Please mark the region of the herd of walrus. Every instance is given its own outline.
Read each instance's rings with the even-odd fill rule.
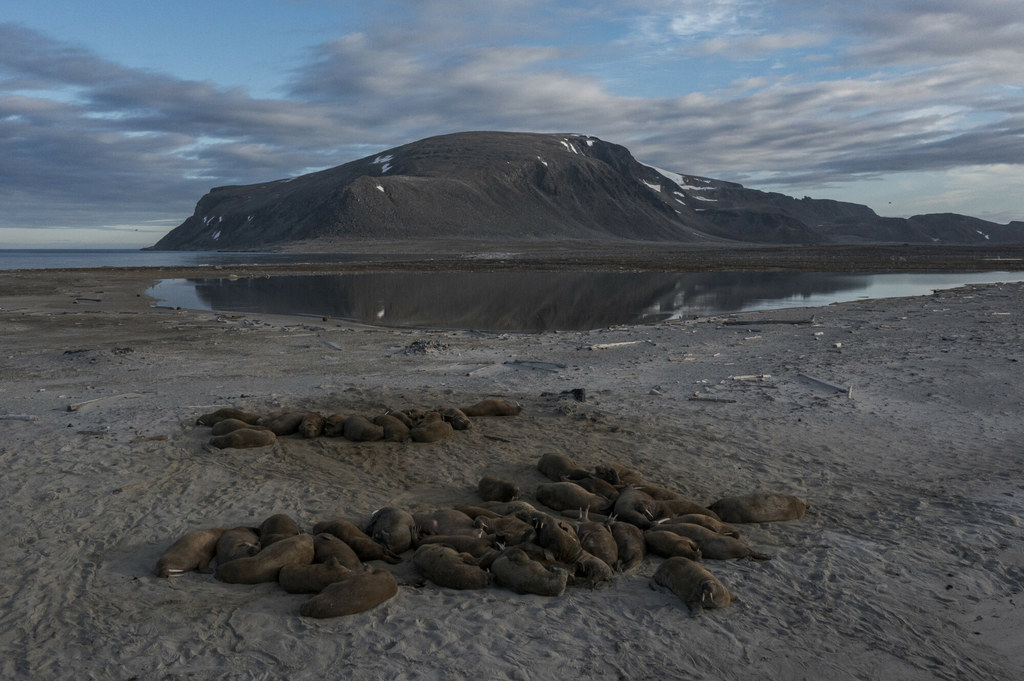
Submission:
[[[257,527],[213,528],[192,531],[172,544],[157,561],[155,575],[167,577],[191,571],[212,572],[222,582],[248,584],[277,581],[286,592],[314,595],[299,608],[302,616],[324,618],[355,614],[383,603],[398,593],[398,579],[381,564],[396,564],[409,550],[418,573],[438,586],[456,589],[481,589],[493,584],[515,592],[557,597],[569,586],[597,587],[637,568],[650,553],[665,558],[653,576],[653,584],[669,588],[695,614],[706,608],[722,608],[735,596],[700,562],[705,559],[771,559],[740,540],[736,524],[801,519],[808,504],[791,494],[761,493],[723,498],[705,507],[670,489],[645,481],[639,472],[611,462],[587,470],[579,467],[567,456],[551,452],[541,456],[536,468],[553,482],[538,485],[534,496],[547,511],[521,500],[518,484],[486,474],[477,486],[480,503],[418,513],[390,506],[375,511],[365,528],[340,518],[319,522],[306,534],[288,514],[272,514]],[[354,417],[314,419],[311,411],[264,418],[229,408],[201,416],[198,423],[214,427],[214,440],[241,432],[242,445],[213,443],[217,447],[248,446],[257,438],[289,433],[326,434],[328,422],[337,434],[353,440],[394,438],[421,441],[413,433],[424,425],[450,434],[456,421],[478,415],[518,415],[520,406],[503,400],[486,400],[468,408],[387,414],[407,429],[405,433],[389,420]],[[217,433],[219,424],[231,421],[233,428]]]
[[[455,430],[465,430],[471,427],[470,417],[491,416],[513,416],[520,413],[521,405],[498,399],[486,399],[463,409],[452,407],[428,411],[417,409],[391,411],[371,417],[357,414],[330,414],[326,416],[318,411],[287,411],[266,415],[262,415],[234,408],[223,408],[199,417],[198,424],[212,427],[211,445],[218,448],[256,448],[275,444],[278,436],[298,434],[308,439],[319,436],[340,437],[357,442],[390,441],[438,442],[451,436]]]

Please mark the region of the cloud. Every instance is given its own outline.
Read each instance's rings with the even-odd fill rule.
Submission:
[[[998,163],[1003,181],[1024,160],[1024,74],[1024,5],[1008,1],[897,0],[834,4],[796,0],[624,0],[597,6],[524,0],[484,6],[469,0],[424,3],[394,0],[376,21],[310,47],[272,97],[255,97],[247,90],[122,65],[24,26],[0,23],[0,199],[5,207],[0,226],[138,224],[144,219],[183,219],[210,186],[268,180],[330,166],[434,134],[473,129],[585,132],[628,146],[641,160],[669,169],[795,191],[899,172],[937,172],[972,167],[971,187],[981,187],[977,169]],[[628,95],[617,85],[635,78],[657,83],[650,96]]]

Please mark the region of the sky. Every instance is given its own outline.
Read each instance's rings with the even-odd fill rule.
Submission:
[[[144,247],[182,222],[211,187],[279,179],[337,165],[433,135],[471,129],[589,134],[625,146],[642,162],[672,171],[737,182],[751,188],[866,204],[887,217],[951,211],[999,222],[1024,219],[1024,4],[1019,0],[614,0],[594,3],[559,0],[245,0],[151,2],[100,0],[6,0],[0,18],[0,247]]]

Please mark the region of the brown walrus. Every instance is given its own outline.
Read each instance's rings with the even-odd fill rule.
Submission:
[[[628,487],[621,491],[613,507],[613,513],[618,520],[631,523],[642,529],[648,529],[654,520],[658,518],[661,512],[660,503],[638,488]]]
[[[642,475],[637,471],[614,462],[606,462],[601,465],[595,467],[594,472],[595,476],[617,486],[624,485],[637,485],[642,484]]]
[[[718,519],[718,515],[713,511],[696,502],[681,498],[676,499],[662,500],[655,500],[658,508],[658,517],[672,517],[677,515],[696,514],[702,514]]]
[[[657,584],[667,587],[681,599],[693,614],[699,614],[701,608],[722,608],[729,604],[734,598],[727,588],[713,575],[701,565],[687,558],[681,557],[673,557],[664,561],[654,574],[653,581]]]
[[[511,416],[518,415],[522,410],[521,405],[501,399],[486,399],[470,406],[461,408],[461,410],[466,416],[473,417],[500,416]]]
[[[612,568],[603,560],[584,550],[580,554],[572,565],[574,571],[573,576],[573,583],[595,588],[604,583],[612,581],[614,574]]]
[[[455,549],[444,544],[423,544],[414,552],[413,561],[427,579],[440,586],[456,589],[479,589],[488,587],[490,579],[488,573],[478,566],[475,558],[467,553],[461,553]]]
[[[157,562],[153,573],[162,578],[179,575],[193,570],[206,573],[211,571],[209,566],[216,554],[217,543],[224,531],[222,528],[211,528],[190,532],[175,541],[162,555]]]
[[[362,562],[356,552],[345,542],[331,533],[324,532],[314,535],[314,560],[318,563],[326,563],[334,559],[344,567],[353,570],[362,569]]]
[[[481,507],[501,515],[507,515],[523,513],[533,514],[538,512],[534,506],[527,502],[520,499],[508,502],[484,502],[478,505]]]
[[[396,416],[389,413],[390,414],[381,414],[374,417],[372,422],[383,429],[383,440],[390,442],[405,442],[411,439],[409,426],[401,419]]]
[[[731,525],[713,517],[705,514],[685,514],[680,516],[674,516],[664,520],[664,522],[679,523],[686,523],[700,525],[717,533],[739,538],[739,533],[738,529]]]
[[[577,525],[576,532],[582,548],[587,552],[595,556],[606,563],[611,569],[618,563],[618,545],[609,528],[602,523],[584,520]]]
[[[299,434],[305,438],[313,438],[322,434],[325,424],[325,417],[319,412],[308,412],[303,418],[299,425],[298,430]]]
[[[610,529],[616,541],[618,557],[618,564],[614,567],[621,572],[627,572],[640,566],[646,557],[646,542],[643,530],[632,523],[613,521]]]
[[[441,441],[449,437],[453,434],[454,430],[451,424],[444,421],[439,412],[431,412],[424,417],[419,423],[410,429],[410,436],[412,440],[416,442],[429,443]]]
[[[481,558],[492,550],[491,544],[486,537],[475,537],[467,535],[428,535],[419,537],[417,541],[418,546],[423,546],[429,544],[441,544],[449,546],[460,553],[466,553],[476,558]]]
[[[344,434],[344,425],[349,416],[348,414],[329,414],[325,419],[322,434],[328,437],[342,437]]]
[[[575,531],[567,522],[549,516],[537,518],[534,525],[537,532],[536,544],[548,550],[556,561],[568,564],[574,564],[583,551]]]
[[[443,420],[449,423],[454,430],[466,430],[472,427],[471,421],[463,411],[457,408],[447,408],[441,412]]]
[[[297,433],[300,426],[308,412],[295,411],[293,412],[281,412],[264,417],[260,419],[259,424],[268,428],[278,436],[284,436]]]
[[[277,581],[279,571],[283,566],[293,564],[309,564],[313,562],[315,553],[313,538],[307,534],[300,534],[276,542],[250,557],[240,558],[218,566],[216,574],[218,580],[230,583],[249,584]]]
[[[231,407],[226,407],[200,416],[197,420],[198,425],[212,426],[220,421],[228,419],[237,419],[253,425],[257,424],[260,418],[260,415]]]
[[[277,437],[273,432],[267,429],[242,428],[224,434],[211,437],[209,441],[210,445],[220,449],[235,448],[242,449],[262,447],[272,445],[277,442]]]
[[[220,420],[211,427],[211,434],[214,436],[224,435],[239,429],[270,430],[262,426],[254,425],[242,420],[233,418]]]
[[[386,507],[376,511],[372,516],[366,532],[373,540],[381,544],[396,555],[404,552],[410,548],[417,535],[416,523],[413,517],[409,512],[393,507]]]
[[[521,594],[527,593],[545,596],[559,596],[564,592],[568,579],[568,571],[561,567],[548,568],[539,562],[532,560],[522,549],[512,548],[505,551],[492,562],[490,569],[497,584],[501,586]]]
[[[483,530],[488,535],[492,535],[498,541],[508,545],[513,545],[532,540],[536,531],[532,525],[514,516],[500,516],[496,517],[477,517],[474,524]]]
[[[702,555],[697,543],[692,539],[664,530],[647,530],[644,534],[647,550],[651,553],[667,558],[679,556],[699,561]]]
[[[300,615],[317,618],[327,618],[354,614],[374,608],[397,594],[398,586],[395,577],[389,571],[370,567],[363,571],[352,571],[341,579],[326,586],[323,590],[300,607]]]
[[[515,500],[519,498],[521,492],[519,487],[516,483],[504,480],[492,475],[485,475],[478,483],[477,492],[479,497],[485,501],[498,501],[505,502]]]
[[[260,544],[265,548],[278,541],[299,534],[301,531],[296,521],[290,516],[282,513],[272,515],[264,520],[259,527]]]
[[[579,468],[571,458],[565,455],[557,453],[546,453],[541,456],[537,464],[537,470],[550,479],[557,482],[582,478],[590,477],[590,473],[583,469]]]
[[[474,519],[464,513],[453,508],[444,508],[425,513],[412,513],[418,535],[458,535],[463,534],[471,536],[482,536],[483,532],[474,524]]]
[[[361,561],[380,560],[393,564],[401,562],[401,558],[381,544],[375,541],[361,530],[354,524],[348,521],[340,519],[318,522],[313,528],[313,534],[329,533],[339,538],[353,549]]]
[[[359,415],[351,415],[345,420],[343,428],[343,435],[345,439],[356,442],[369,442],[384,440],[384,431],[383,427],[375,424],[370,420],[363,416]]]
[[[216,545],[216,556],[218,565],[237,559],[254,555],[262,549],[257,532],[258,528],[240,526],[235,528],[224,531]]]
[[[590,492],[606,497],[610,501],[614,503],[617,499],[620,493],[619,489],[610,483],[600,478],[593,476],[588,476],[581,478],[574,478],[571,481]]]
[[[748,557],[757,560],[770,560],[772,556],[755,551],[742,541],[733,537],[717,533],[702,526],[688,523],[680,523],[666,522],[657,525],[658,530],[677,534],[695,541],[704,559],[719,560],[737,559]]]
[[[278,573],[278,582],[286,592],[295,594],[302,593],[318,593],[330,584],[339,581],[351,573],[352,569],[343,565],[334,557],[325,562],[321,563],[284,565]],[[358,569],[363,570],[361,564]]]
[[[538,501],[548,507],[558,511],[574,508],[580,508],[605,514],[611,507],[610,501],[605,497],[589,492],[573,482],[561,482],[543,483],[538,486],[535,494]]]
[[[801,518],[808,507],[807,503],[795,496],[786,494],[761,492],[747,495],[728,497],[720,499],[709,506],[723,521],[733,523],[751,523],[793,520]]]

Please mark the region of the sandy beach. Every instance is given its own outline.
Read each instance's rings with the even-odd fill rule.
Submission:
[[[7,679],[737,679],[1017,679],[1024,666],[1024,456],[1024,284],[970,286],[927,296],[701,318],[647,326],[539,334],[384,329],[324,319],[155,308],[143,291],[175,271],[105,270],[0,272],[0,456],[8,538],[0,546],[0,676]],[[694,618],[674,593],[650,587],[659,557],[597,589],[573,587],[554,599],[494,587],[462,592],[420,582],[410,558],[393,567],[400,584],[397,597],[358,615],[320,620],[298,616],[307,596],[287,594],[276,584],[230,585],[198,572],[164,580],[153,575],[154,563],[175,539],[196,528],[256,525],[274,513],[289,513],[305,529],[336,516],[364,524],[383,505],[419,511],[477,502],[476,482],[487,473],[517,481],[527,502],[544,479],[535,464],[547,452],[565,453],[586,467],[614,460],[705,505],[727,495],[766,490],[796,494],[811,505],[800,520],[743,525],[742,539],[773,559],[704,561],[739,600]],[[439,443],[354,443],[341,438],[282,437],[275,446],[249,450],[212,448],[197,416],[226,405],[264,413],[287,409],[374,415],[392,409],[462,406],[493,395],[521,403],[519,416],[474,419],[473,427]]]

